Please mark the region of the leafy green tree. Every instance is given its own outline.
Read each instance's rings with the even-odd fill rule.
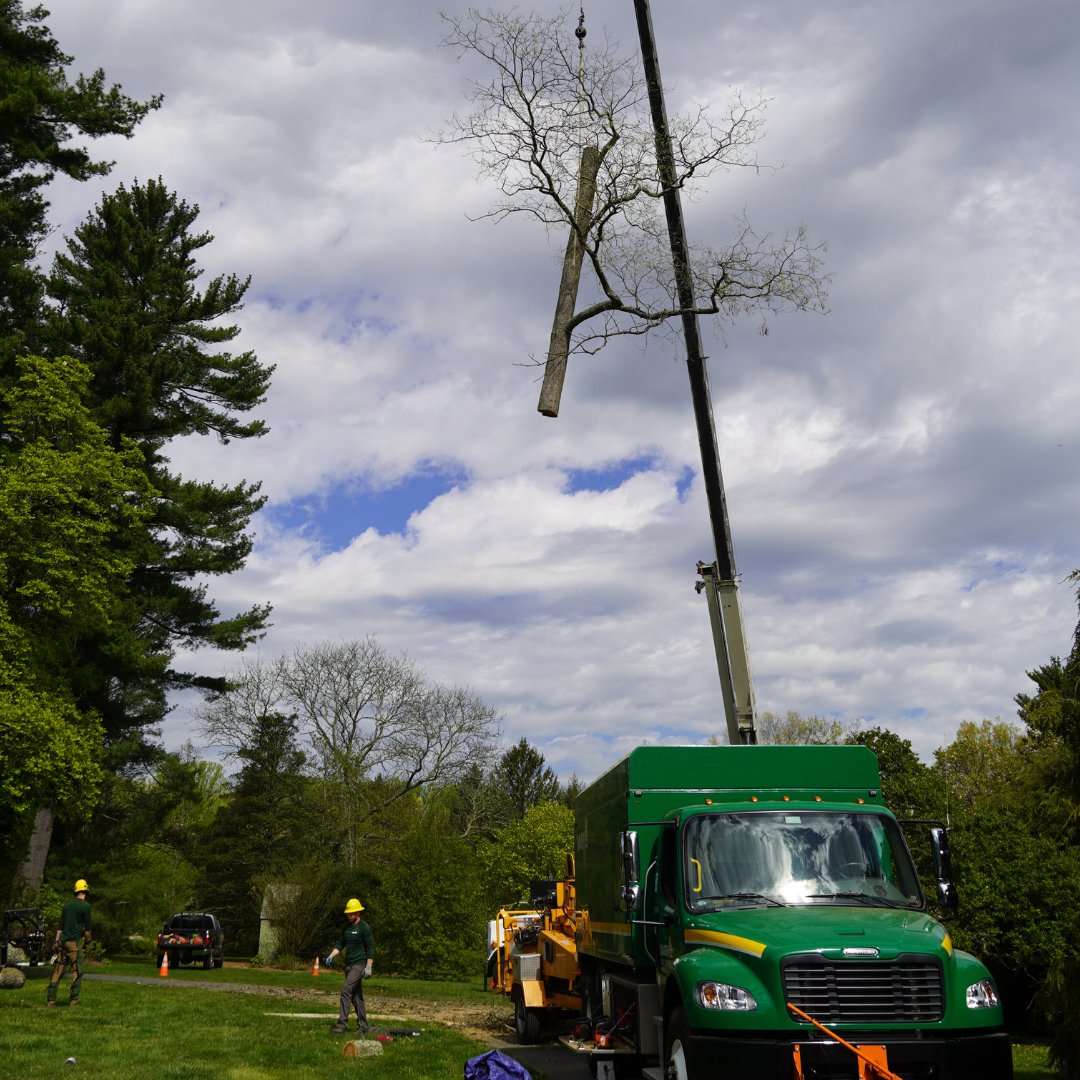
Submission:
[[[212,240],[210,234],[193,230],[199,209],[180,200],[159,179],[108,194],[55,258],[47,292],[58,305],[44,335],[53,349],[73,353],[93,371],[92,410],[115,446],[130,438],[142,452],[144,470],[157,495],[155,517],[127,549],[137,564],[130,586],[141,607],[140,634],[150,646],[150,659],[119,649],[108,637],[86,644],[87,664],[98,676],[85,690],[117,739],[161,718],[168,690],[191,687],[222,689],[223,681],[171,669],[176,646],[241,649],[262,635],[269,609],[261,606],[224,618],[207,595],[206,578],[239,571],[251,551],[250,519],[263,503],[256,484],[221,485],[185,479],[172,472],[163,447],[181,436],[215,433],[223,443],[263,435],[264,423],[241,418],[263,401],[271,372],[250,352],[233,354],[220,347],[237,338],[239,328],[221,321],[239,309],[249,282],[232,275],[214,277],[200,293],[196,257]]]
[[[1080,917],[1080,860],[1063,831],[1045,826],[1057,816],[1051,800],[1033,786],[1025,739],[1017,728],[1000,720],[962,723],[952,744],[936,752],[938,779],[948,804],[954,866],[960,889],[960,912],[952,931],[956,943],[984,958],[1001,987],[1012,1027],[1021,1032],[1037,1025],[1046,1008],[1038,1005],[1039,990],[1050,973],[1078,955],[1072,930]],[[1039,921],[1039,949],[1031,949],[1032,915]]]
[[[1080,816],[1076,812],[1080,807],[1080,624],[1074,633],[1072,650],[1067,658],[1053,657],[1047,663],[1027,674],[1037,687],[1035,694],[1017,694],[1020,718],[1026,726],[1032,753],[1032,760],[1042,786],[1054,792],[1068,810],[1068,823],[1075,841],[1080,841]],[[1080,570],[1072,575],[1072,581],[1080,581]]]
[[[1069,873],[1061,873],[1055,881],[1047,882],[1049,903],[1057,904],[1080,893],[1080,752],[1080,624],[1074,630],[1072,650],[1067,658],[1056,657],[1028,674],[1036,686],[1036,693],[1016,695],[1020,718],[1026,726],[1028,759],[1030,767],[1029,796],[1038,806],[1040,835],[1055,838],[1064,848]],[[1075,1018],[1075,984],[1080,972],[1080,918],[1075,909],[1071,921],[1060,920],[1066,947],[1054,952],[1034,1003],[1049,1028],[1051,1060],[1059,1076],[1080,1078],[1080,1031]],[[1037,909],[1041,935],[1046,900]],[[1071,582],[1080,582],[1080,569],[1071,575]]]
[[[491,782],[508,800],[513,813],[519,818],[524,816],[530,808],[544,802],[558,801],[562,794],[558,776],[546,765],[544,756],[522,737],[519,742],[504,753],[492,771]]]
[[[42,280],[33,262],[47,230],[44,188],[58,173],[78,181],[109,172],[110,162],[95,160],[84,147],[72,141],[79,137],[95,138],[106,135],[130,136],[139,122],[162,101],[158,95],[143,104],[125,96],[117,85],[107,86],[103,70],[68,81],[67,69],[73,58],[63,53],[44,22],[48,11],[37,5],[26,11],[19,0],[0,0],[0,157],[0,374],[10,379],[10,365],[26,331],[40,316]]]
[[[82,814],[92,802],[101,781],[100,758],[102,731],[97,712],[82,699],[77,657],[82,639],[126,622],[129,616],[124,587],[134,565],[124,550],[126,537],[149,519],[151,494],[140,467],[140,455],[127,443],[113,450],[83,403],[90,377],[85,367],[68,356],[54,361],[31,356],[18,361],[19,380],[0,396],[7,431],[0,443],[0,699],[4,738],[0,742],[0,815],[8,815],[8,823],[47,800]],[[8,840],[19,830],[5,829]]]
[[[380,887],[372,905],[377,907],[377,946],[382,970],[420,978],[459,979],[483,970],[485,926],[489,914],[476,902],[480,891],[477,863],[467,842],[454,831],[451,805],[442,792],[432,792],[416,799],[409,824],[395,840],[395,861],[384,866]]]
[[[932,818],[944,811],[938,796],[939,784],[932,769],[921,761],[909,741],[885,729],[876,727],[849,735],[844,742],[870,747],[877,758],[882,780],[882,792],[888,806],[901,818]]]
[[[528,901],[532,880],[564,877],[566,870],[566,858],[574,849],[574,812],[562,803],[551,801],[531,806],[522,818],[515,820],[498,832],[492,840],[483,842],[477,848],[476,861],[490,916],[502,906]]]

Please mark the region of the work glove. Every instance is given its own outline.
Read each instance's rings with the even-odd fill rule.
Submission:
[[[368,962],[365,967],[364,974],[364,978],[370,978],[372,975],[372,966],[370,962]]]
[[[329,967],[333,965],[334,958],[332,954],[325,957],[325,965]]]

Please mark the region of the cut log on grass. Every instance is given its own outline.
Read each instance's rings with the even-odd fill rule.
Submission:
[[[342,1056],[346,1058],[355,1058],[375,1056],[383,1053],[383,1044],[378,1041],[361,1039],[363,1040],[351,1040],[345,1043],[342,1050]]]

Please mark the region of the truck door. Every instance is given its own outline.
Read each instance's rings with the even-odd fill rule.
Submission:
[[[678,856],[678,829],[673,825],[662,829],[658,846],[657,873],[657,889],[658,899],[657,910],[653,918],[655,925],[648,928],[653,936],[649,953],[656,959],[661,985],[669,972],[673,962],[684,950],[682,921],[679,917]]]

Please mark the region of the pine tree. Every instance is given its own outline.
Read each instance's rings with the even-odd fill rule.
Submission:
[[[523,817],[530,808],[546,801],[559,801],[562,792],[557,776],[546,764],[544,756],[522,737],[517,744],[503,754],[493,772],[492,781],[507,797],[517,818]]]
[[[249,520],[264,502],[257,483],[228,485],[186,479],[172,472],[163,449],[172,438],[215,433],[221,442],[262,436],[266,425],[243,416],[263,401],[272,368],[262,366],[252,352],[233,354],[221,348],[239,335],[239,328],[221,321],[239,310],[250,280],[231,275],[215,277],[201,292],[195,286],[202,273],[195,258],[213,239],[210,234],[193,230],[199,209],[177,198],[159,179],[107,194],[57,256],[46,288],[58,307],[43,333],[53,352],[72,353],[93,371],[90,408],[115,445],[131,439],[142,451],[145,472],[157,495],[156,513],[148,528],[129,539],[137,564],[130,588],[138,606],[138,635],[152,646],[149,657],[108,638],[88,643],[82,691],[86,702],[100,711],[113,738],[131,737],[164,714],[167,691],[183,687],[221,688],[221,681],[172,670],[170,663],[178,645],[241,649],[262,634],[270,610],[263,605],[227,618],[219,613],[201,580],[241,569],[250,552]]]
[[[43,22],[48,13],[40,6],[24,11],[20,0],[0,0],[0,245],[0,372],[6,381],[13,377],[12,363],[26,332],[39,318],[42,293],[41,273],[32,265],[46,231],[47,204],[41,191],[58,172],[79,181],[107,173],[112,163],[94,160],[84,147],[71,144],[75,136],[129,135],[148,112],[161,104],[160,95],[142,104],[124,95],[118,86],[107,87],[102,69],[69,83],[65,69],[74,59],[63,52]]]

